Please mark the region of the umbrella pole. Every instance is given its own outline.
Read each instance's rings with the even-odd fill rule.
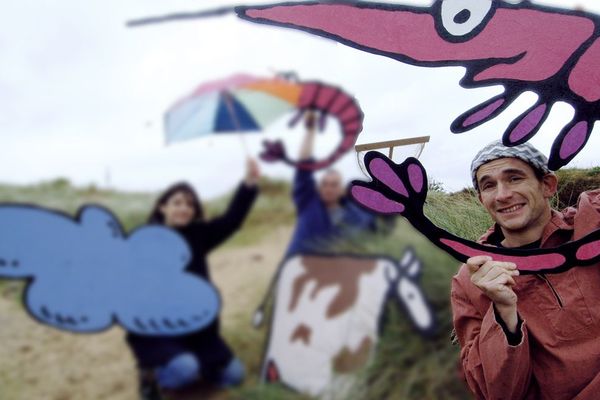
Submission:
[[[245,137],[241,129],[241,125],[233,107],[232,96],[226,91],[224,91],[223,96],[227,106],[228,111],[234,124],[236,129],[239,133],[239,135],[242,145],[242,147],[247,158],[251,157],[250,156],[249,148]]]
[[[244,151],[246,157],[249,158],[250,156],[249,147],[246,140],[245,135],[242,133],[240,133],[239,136],[240,139],[242,144],[242,147]]]

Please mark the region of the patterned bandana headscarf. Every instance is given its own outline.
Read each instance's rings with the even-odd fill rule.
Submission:
[[[486,163],[502,158],[516,158],[528,163],[531,167],[545,175],[551,172],[547,166],[548,160],[546,156],[530,144],[526,143],[517,146],[511,147],[504,146],[501,141],[494,141],[483,148],[475,157],[471,165],[471,172],[474,188],[478,190],[476,175],[479,168]]]

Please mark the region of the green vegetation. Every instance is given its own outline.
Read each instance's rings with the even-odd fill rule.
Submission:
[[[87,187],[79,188],[74,186],[67,180],[62,178],[27,186],[9,185],[0,185],[0,202],[9,203],[25,203],[38,205],[65,212],[72,215],[76,213],[79,207],[85,204],[96,204],[106,207],[115,213],[127,231],[145,223],[158,193],[128,192],[100,189],[92,185]],[[261,179],[261,194],[243,228],[231,241],[227,242],[227,246],[249,245],[258,241],[266,234],[273,225],[291,225],[295,219],[293,205],[289,200],[290,187],[286,182]],[[204,204],[209,218],[224,212],[232,195],[227,195]]]
[[[563,169],[557,172],[559,179],[559,190],[556,205],[556,209],[562,209],[567,207],[576,205],[579,195],[585,191],[600,188],[600,167],[596,167],[591,169]]]
[[[425,207],[425,214],[437,225],[459,236],[472,240],[476,240],[492,226],[492,221],[487,213],[478,200],[476,192],[472,190],[464,191],[447,195],[440,193],[429,193]]]
[[[81,188],[74,187],[68,180],[61,178],[55,180],[27,186],[5,185],[0,185],[0,202],[33,204],[59,210],[73,215],[82,204],[96,204],[104,206],[113,211],[127,230],[131,229],[143,223],[147,216],[153,203],[153,194],[143,193],[124,192],[100,189],[92,185]]]
[[[416,334],[403,311],[390,302],[376,357],[370,367],[360,375],[359,381],[348,400],[385,399],[421,400],[428,399],[461,399],[470,398],[459,376],[458,346],[452,345],[450,338],[452,327],[449,297],[451,280],[459,265],[450,257],[430,244],[404,220],[399,219],[391,234],[356,238],[350,243],[339,243],[339,249],[362,254],[385,254],[399,259],[406,246],[413,246],[424,263],[422,286],[436,313],[438,332],[431,340],[425,340]],[[91,202],[107,206],[116,213],[127,229],[143,223],[155,197],[152,193],[125,193],[98,189],[93,187],[75,188],[65,180],[61,179],[41,184],[23,187],[0,185],[0,201],[33,203],[63,210],[72,213],[82,204]],[[472,190],[467,189],[453,194],[444,193],[442,184],[435,184],[428,198],[425,212],[436,224],[460,236],[474,240],[489,228],[491,221]],[[233,346],[247,363],[249,380],[241,389],[232,392],[229,398],[249,400],[306,400],[306,397],[294,394],[281,387],[260,385],[257,381],[265,337],[265,330],[258,331],[250,328],[246,321],[241,321],[239,329],[227,333]],[[264,180],[262,194],[243,229],[227,246],[248,245],[257,242],[275,225],[291,225],[294,220],[294,210],[289,198],[289,184]],[[580,191],[600,187],[600,169],[560,171],[561,189],[556,203],[560,206],[573,205]],[[208,215],[216,215],[224,210],[228,203],[227,196],[207,204]]]

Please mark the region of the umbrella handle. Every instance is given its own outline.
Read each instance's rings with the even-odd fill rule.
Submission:
[[[305,110],[304,109],[300,109],[296,115],[291,119],[288,125],[291,128],[295,127],[301,119],[304,114]]]
[[[319,124],[319,129],[322,133],[325,130],[327,122],[327,113],[323,111],[322,111],[320,116],[319,119],[318,126]]]
[[[248,145],[244,134],[242,133],[239,134],[239,135],[242,145],[244,153],[247,159],[248,157],[249,159],[250,155],[249,146]]]

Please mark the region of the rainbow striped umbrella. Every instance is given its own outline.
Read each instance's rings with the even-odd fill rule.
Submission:
[[[238,74],[225,79],[204,84],[200,86],[188,95],[174,104],[167,112],[165,118],[165,132],[167,144],[216,134],[231,133],[244,133],[260,131],[283,115],[295,109],[300,100],[302,89],[301,84],[282,77],[268,78],[260,78],[243,74]]]

